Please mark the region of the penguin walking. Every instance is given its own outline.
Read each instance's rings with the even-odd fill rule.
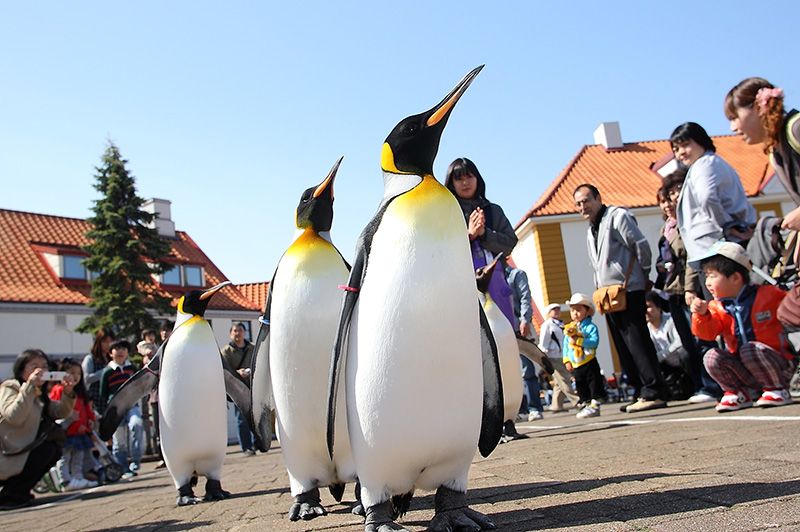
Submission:
[[[226,282],[204,291],[191,291],[179,300],[176,326],[164,349],[160,364],[159,405],[161,444],[164,460],[178,490],[177,504],[181,506],[200,502],[194,495],[190,480],[194,472],[207,478],[205,500],[218,500],[230,497],[230,493],[222,489],[220,480],[222,467],[227,447],[227,415],[225,379],[219,349],[210,325],[203,317],[211,297],[230,282]]]
[[[337,419],[337,453],[333,459],[329,456],[326,445],[327,399],[328,374],[342,296],[341,286],[347,283],[350,267],[329,238],[333,217],[333,183],[342,158],[340,158],[323,181],[303,193],[296,211],[296,225],[299,233],[281,258],[269,287],[268,301],[264,319],[269,325],[269,337],[259,337],[260,342],[255,351],[253,374],[254,421],[258,432],[270,421],[266,412],[269,408],[269,388],[263,384],[270,381],[276,414],[277,431],[294,501],[288,513],[289,520],[308,520],[327,513],[320,501],[319,487],[328,486],[335,499],[341,501],[345,483],[355,479],[355,467],[349,447],[345,415]],[[343,397],[344,387],[339,392]]]
[[[465,221],[455,197],[433,177],[433,164],[443,129],[454,106],[482,67],[470,72],[438,105],[424,113],[403,119],[391,132],[383,145],[381,159],[384,181],[384,197],[377,213],[358,239],[357,254],[347,285],[335,343],[328,392],[328,451],[336,455],[337,402],[340,379],[345,381],[348,430],[366,514],[366,532],[405,530],[393,521],[408,509],[414,488],[435,489],[436,514],[428,530],[495,528],[487,517],[466,507],[467,478],[476,445],[486,457],[501,439],[503,415],[502,386],[494,341],[475,294],[475,282]]]
[[[504,422],[501,443],[505,443],[512,440],[528,438],[528,436],[517,432],[515,426],[515,421],[522,401],[523,391],[519,345],[513,327],[506,316],[493,300],[489,292],[489,282],[495,268],[502,257],[502,252],[489,264],[476,270],[476,280],[483,308],[497,345],[498,356],[503,386],[504,408]]]

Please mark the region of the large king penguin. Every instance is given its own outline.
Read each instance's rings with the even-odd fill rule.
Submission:
[[[194,472],[207,478],[205,500],[221,500],[231,495],[221,487],[220,478],[227,445],[227,414],[225,381],[219,349],[210,325],[203,317],[211,297],[224,286],[231,283],[227,282],[204,291],[191,291],[179,300],[176,326],[163,351],[158,389],[161,444],[164,460],[178,490],[178,505],[194,504],[198,501],[193,492],[190,480]]]
[[[484,311],[497,345],[499,363],[502,377],[504,404],[504,422],[502,442],[528,437],[517,432],[515,426],[515,421],[521,404],[523,393],[523,386],[519,354],[520,350],[514,329],[508,319],[492,298],[489,292],[489,282],[493,272],[502,258],[502,252],[489,264],[476,270],[476,280]]]
[[[487,517],[466,507],[467,478],[476,445],[486,457],[501,439],[503,411],[502,392],[496,348],[475,293],[475,282],[465,222],[455,197],[431,175],[442,131],[453,108],[482,67],[471,71],[440,103],[427,112],[403,119],[390,133],[383,144],[381,162],[384,179],[384,197],[376,215],[361,234],[340,317],[329,382],[328,445],[334,456],[338,451],[335,416],[340,377],[345,380],[348,428],[366,514],[366,532],[405,530],[392,520],[406,511],[415,488],[436,490],[435,502],[436,514],[428,530],[441,531],[463,527],[494,528]]]
[[[344,414],[337,422],[337,452],[333,460],[326,449],[326,410],[328,374],[342,296],[341,288],[347,281],[350,267],[330,240],[334,203],[333,185],[341,157],[323,181],[303,193],[296,211],[296,223],[298,234],[280,260],[270,285],[267,305],[255,352],[253,371],[253,417],[257,431],[261,433],[271,421],[268,417],[270,384],[275,407],[278,435],[294,501],[289,511],[289,520],[311,519],[326,512],[320,501],[319,487],[327,485],[336,500],[341,501],[345,483],[355,479],[355,468],[350,451]],[[268,336],[261,334],[268,326]]]

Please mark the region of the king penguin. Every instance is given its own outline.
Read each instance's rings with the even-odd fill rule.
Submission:
[[[434,490],[436,514],[428,530],[441,531],[467,526],[473,529],[495,527],[487,517],[466,507],[467,478],[476,445],[485,457],[495,448],[501,436],[503,411],[502,392],[496,348],[477,298],[466,225],[455,197],[433,177],[433,164],[443,129],[455,105],[482,67],[470,72],[441,102],[427,112],[405,118],[392,130],[383,144],[381,158],[385,193],[377,213],[359,237],[357,253],[347,285],[336,338],[328,391],[328,450],[336,455],[336,400],[342,365],[344,369],[348,430],[366,514],[366,532],[405,530],[393,521],[407,510],[414,488]]]
[[[476,270],[476,280],[480,299],[489,324],[497,345],[499,361],[503,385],[504,411],[503,443],[516,439],[527,438],[527,435],[520,434],[516,431],[515,422],[522,401],[523,391],[523,386],[518,342],[513,327],[498,305],[494,302],[488,289],[492,273],[502,258],[502,252],[489,264]]]
[[[349,448],[345,415],[337,423],[337,454],[332,460],[326,449],[326,410],[328,373],[342,298],[341,287],[347,283],[350,267],[331,241],[330,233],[333,217],[333,184],[342,159],[340,157],[323,182],[303,192],[296,211],[297,236],[282,256],[270,284],[266,310],[262,322],[262,330],[268,325],[268,336],[259,333],[253,364],[253,415],[257,432],[261,433],[271,421],[267,414],[270,389],[274,400],[278,436],[294,502],[289,510],[289,520],[308,520],[326,513],[320,501],[319,487],[328,486],[336,501],[341,501],[345,483],[355,479],[355,468]]]
[[[161,444],[164,460],[178,490],[177,505],[197,504],[190,481],[193,473],[207,477],[205,500],[221,500],[231,495],[221,487],[220,476],[227,446],[227,418],[226,393],[222,362],[213,332],[204,314],[211,297],[230,282],[228,281],[204,291],[190,291],[178,301],[178,314],[175,328],[164,349],[158,386]]]

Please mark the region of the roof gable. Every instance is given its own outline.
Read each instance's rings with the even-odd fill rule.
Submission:
[[[582,148],[516,225],[518,228],[527,218],[576,213],[572,193],[576,187],[584,183],[594,183],[601,192],[604,203],[623,206],[630,208],[656,206],[656,193],[663,179],[652,168],[661,166],[671,158],[671,147],[668,140],[627,143],[621,148],[607,149],[601,145],[589,145]],[[772,173],[768,158],[760,145],[747,145],[737,135],[712,136],[718,154],[736,169],[748,196],[757,195]]]
[[[79,250],[89,242],[85,235],[91,226],[86,220],[74,218],[0,209],[0,302],[36,303],[43,304],[71,304],[84,305],[89,301],[90,287],[88,283],[65,282],[56,276],[41,255],[44,248],[61,252],[75,249],[75,254],[81,254]],[[170,239],[171,245],[170,263],[201,265],[204,269],[207,286],[212,286],[227,280],[225,276],[186,232],[177,231],[175,240]],[[209,310],[232,310],[251,311],[259,309],[235,287],[229,286],[220,291],[209,303]],[[188,289],[170,287],[162,291],[174,299],[179,298]]]

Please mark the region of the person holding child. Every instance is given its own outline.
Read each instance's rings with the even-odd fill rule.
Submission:
[[[71,415],[65,419],[66,435],[62,458],[57,462],[62,481],[62,486],[65,491],[70,491],[98,486],[98,481],[87,479],[84,475],[85,464],[94,462],[91,453],[93,443],[91,436],[95,419],[95,415],[85,387],[83,383],[83,374],[81,364],[70,358],[65,358],[59,366],[59,370],[68,373],[77,384],[73,387],[77,398]],[[55,384],[50,392],[50,400],[60,401],[64,392],[64,386],[60,384]]]
[[[712,340],[722,334],[727,349],[711,349],[705,353],[704,363],[709,373],[723,388],[724,395],[716,407],[717,412],[735,411],[752,406],[756,395],[761,394],[754,404],[763,407],[780,406],[793,402],[788,391],[789,381],[798,363],[789,349],[783,328],[777,317],[777,310],[786,293],[774,285],[750,285],[751,262],[745,250],[738,244],[730,242],[716,242],[700,260],[700,266],[705,276],[705,286],[715,299],[709,302],[697,297],[691,304],[693,333],[701,339]]]
[[[112,437],[112,451],[114,458],[123,468],[128,467],[128,471],[122,477],[129,478],[138,474],[142,455],[143,433],[143,421],[140,406],[136,404],[126,412]],[[104,404],[108,403],[127,380],[135,374],[136,369],[128,359],[131,344],[125,340],[118,340],[111,344],[111,360],[103,372],[100,382],[100,396]],[[129,453],[131,460],[128,466]]]
[[[575,384],[581,403],[585,405],[576,415],[578,419],[600,416],[600,403],[606,397],[604,380],[596,356],[596,350],[599,343],[599,332],[592,320],[594,309],[593,303],[587,295],[580,293],[574,293],[566,303],[570,308],[570,317],[572,321],[564,326],[563,362],[567,370],[571,372],[575,380]]]

